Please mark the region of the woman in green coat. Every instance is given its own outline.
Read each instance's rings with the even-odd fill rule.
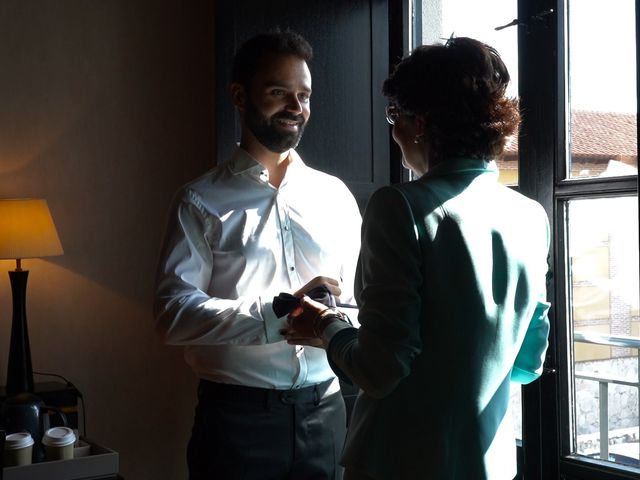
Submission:
[[[382,88],[389,101],[386,117],[393,126],[393,137],[402,150],[404,165],[413,171],[417,180],[380,189],[369,200],[363,219],[362,244],[355,287],[360,328],[353,328],[338,311],[303,297],[300,306],[290,315],[288,341],[324,347],[333,369],[344,380],[356,384],[361,390],[354,407],[342,459],[346,480],[511,480],[516,473],[516,448],[509,405],[511,383],[529,383],[541,375],[549,328],[546,283],[549,230],[547,217],[541,205],[500,184],[495,159],[502,153],[506,138],[516,132],[520,119],[516,100],[505,97],[510,75],[496,50],[471,38],[451,38],[445,45],[420,46],[399,63]]]

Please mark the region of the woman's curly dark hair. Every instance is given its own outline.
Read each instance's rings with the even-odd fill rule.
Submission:
[[[465,37],[451,38],[443,45],[420,46],[398,64],[383,86],[383,93],[406,114],[425,115],[427,123],[427,137],[436,158],[445,159],[450,157],[493,158],[501,154],[507,137],[516,132],[520,122],[520,116],[516,99],[506,97],[506,88],[510,79],[508,70],[495,49],[477,40]]]

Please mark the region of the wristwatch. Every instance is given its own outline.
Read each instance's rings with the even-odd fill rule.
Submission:
[[[328,325],[337,321],[341,321],[353,326],[353,325],[349,318],[341,311],[335,308],[329,307],[319,313],[314,320],[313,325],[313,332],[316,337],[321,338],[324,330]]]

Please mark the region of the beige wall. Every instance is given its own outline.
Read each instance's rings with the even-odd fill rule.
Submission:
[[[89,437],[120,452],[121,472],[127,480],[186,478],[184,450],[190,430],[196,382],[183,360],[180,348],[160,345],[150,312],[155,264],[169,200],[177,187],[213,164],[213,21],[210,2],[195,0],[2,0],[0,10],[0,197],[46,197],[65,249],[64,257],[24,261],[24,267],[30,270],[27,309],[34,369],[64,374],[84,393]],[[14,268],[14,262],[0,260],[0,384],[5,383],[12,306],[7,271]]]

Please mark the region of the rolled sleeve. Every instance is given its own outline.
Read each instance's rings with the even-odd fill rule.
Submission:
[[[542,372],[545,354],[548,346],[548,337],[550,326],[547,313],[550,307],[550,303],[543,301],[538,301],[531,320],[525,335],[524,340],[517,355],[511,375],[511,380],[516,383],[527,384],[539,378]]]

